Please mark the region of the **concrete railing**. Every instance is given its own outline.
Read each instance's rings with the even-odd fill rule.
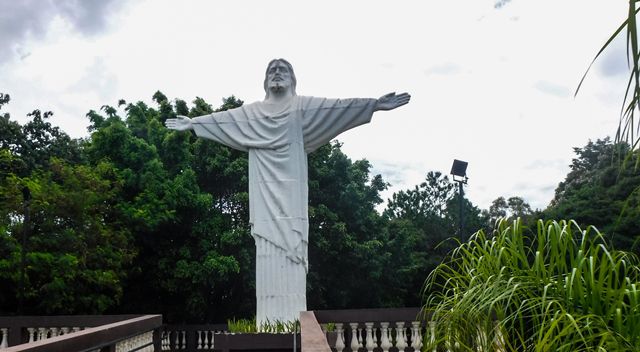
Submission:
[[[355,351],[379,351],[388,352],[389,350],[410,352],[419,351],[422,346],[423,337],[427,324],[419,319],[420,308],[391,308],[387,309],[330,310],[320,311],[313,311],[314,315],[326,335],[329,347],[338,352]]]
[[[65,319],[73,319],[73,317],[64,317],[60,320],[55,318],[62,317],[41,317],[49,328],[38,328],[38,334],[28,334],[34,338],[30,343],[28,340],[18,344],[11,344],[7,342],[7,347],[2,349],[2,352],[47,352],[66,351],[70,352],[77,351],[113,351],[117,352],[140,351],[145,352],[159,350],[159,346],[154,346],[154,341],[159,341],[157,330],[162,326],[162,315],[146,315],[138,316],[106,324],[73,331],[73,328],[65,333],[59,334],[63,326],[59,328],[55,325],[64,324]],[[10,318],[4,317],[0,320],[0,324],[12,323],[14,328],[2,328],[7,330],[7,341],[11,341],[11,336],[21,336],[35,328],[28,326],[20,328],[15,327],[27,323],[35,317],[20,317]],[[84,318],[96,322],[115,319],[114,316],[84,316],[70,325],[77,325]],[[24,340],[24,336],[19,339]]]
[[[68,334],[74,332],[85,330],[86,328],[95,327],[133,318],[140,317],[140,315],[71,315],[67,316],[26,316],[0,317],[0,348],[5,348],[19,344],[33,342],[47,339]]]
[[[164,325],[160,331],[160,351],[166,352],[221,351],[239,351],[246,350],[253,351],[257,350],[266,351],[291,351],[295,345],[299,351],[300,343],[300,333],[228,333],[226,324],[203,324],[201,325]]]

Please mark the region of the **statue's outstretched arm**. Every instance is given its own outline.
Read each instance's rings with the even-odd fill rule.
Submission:
[[[376,111],[381,110],[391,110],[406,104],[410,101],[411,96],[407,93],[395,94],[397,93],[393,92],[383,96],[378,99],[375,109]]]
[[[180,131],[184,131],[191,130],[193,129],[193,125],[191,120],[189,117],[181,115],[177,115],[177,118],[173,119],[167,119],[165,122],[165,126],[170,129]]]

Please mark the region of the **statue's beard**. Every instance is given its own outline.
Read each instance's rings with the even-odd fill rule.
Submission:
[[[272,82],[269,88],[270,89],[272,93],[276,93],[277,94],[285,92],[287,89],[288,91],[289,86],[285,84],[280,84],[283,82],[278,81],[276,82]]]

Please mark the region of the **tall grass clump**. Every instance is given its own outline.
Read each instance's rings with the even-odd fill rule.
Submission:
[[[425,350],[479,351],[640,351],[640,271],[638,259],[632,254],[611,249],[595,227],[587,227],[584,231],[573,221],[538,221],[536,231],[525,229],[519,220],[511,221],[501,220],[490,237],[481,230],[451,252],[450,257],[437,267],[428,277],[425,288],[425,305],[422,312],[435,322],[434,333],[425,335]]]
[[[299,320],[291,321],[284,321],[276,320],[272,322],[268,320],[259,324],[256,323],[256,318],[255,316],[251,319],[235,319],[235,318],[227,320],[227,331],[233,333],[296,333],[300,331]]]

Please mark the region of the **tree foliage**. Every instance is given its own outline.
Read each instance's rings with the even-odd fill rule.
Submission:
[[[37,110],[30,114],[33,120],[22,126],[12,121],[8,115],[2,116],[2,124],[10,128],[2,130],[0,160],[0,278],[5,284],[0,291],[0,312],[15,312],[21,271],[21,258],[23,249],[25,256],[24,312],[34,314],[59,314],[100,313],[119,303],[123,293],[123,281],[127,274],[127,266],[136,250],[128,246],[130,233],[121,221],[117,201],[122,182],[112,163],[102,162],[91,166],[81,163],[81,144],[45,121],[51,114],[42,114]],[[27,187],[30,191],[29,220],[26,224],[23,191]],[[25,248],[22,247],[22,235],[27,235]]]
[[[383,214],[388,220],[388,247],[393,254],[395,273],[388,278],[400,289],[400,301],[406,306],[417,306],[420,302],[420,292],[425,278],[445,257],[456,242],[452,239],[462,240],[479,228],[483,228],[485,221],[479,209],[463,198],[462,213],[464,218],[462,233],[459,228],[460,220],[460,208],[459,195],[453,182],[446,176],[439,172],[429,172],[424,182],[412,189],[394,193]]]
[[[223,100],[217,109],[200,97],[189,104],[179,99],[171,101],[160,91],[153,95],[154,106],[120,100],[116,106],[104,105],[87,113],[91,135],[87,140],[73,140],[48,122],[50,113],[32,112],[30,121],[21,127],[6,115],[2,119],[0,164],[3,198],[1,233],[5,240],[0,246],[2,275],[14,285],[0,290],[0,306],[10,313],[15,302],[20,251],[18,236],[23,226],[21,188],[27,185],[33,189],[32,224],[27,247],[27,296],[33,313],[162,313],[168,322],[220,322],[232,317],[251,317],[255,311],[255,248],[249,231],[247,154],[189,134],[167,130],[162,124],[177,114],[195,116],[242,106],[243,102],[233,96]],[[421,282],[447,251],[441,242],[458,235],[459,199],[453,184],[442,173],[429,173],[424,183],[414,189],[396,193],[382,215],[376,209],[382,202],[379,193],[388,187],[380,175],[370,175],[371,166],[367,160],[352,161],[341,151],[339,143],[331,143],[309,155],[310,269],[308,275],[308,305],[310,309],[410,306],[419,304]],[[485,224],[479,209],[463,198],[466,234]]]
[[[640,173],[636,168],[626,166],[615,160],[618,150],[628,150],[629,146],[625,144],[616,144],[607,138],[602,140],[591,141],[585,146],[581,148],[574,148],[576,155],[572,162],[570,171],[563,182],[558,185],[553,199],[549,208],[544,211],[544,216],[548,218],[565,217],[574,219],[579,222],[592,224],[608,237],[615,248],[628,250],[633,248],[634,241],[638,238],[640,225]],[[638,157],[638,151],[631,154],[631,163]]]

